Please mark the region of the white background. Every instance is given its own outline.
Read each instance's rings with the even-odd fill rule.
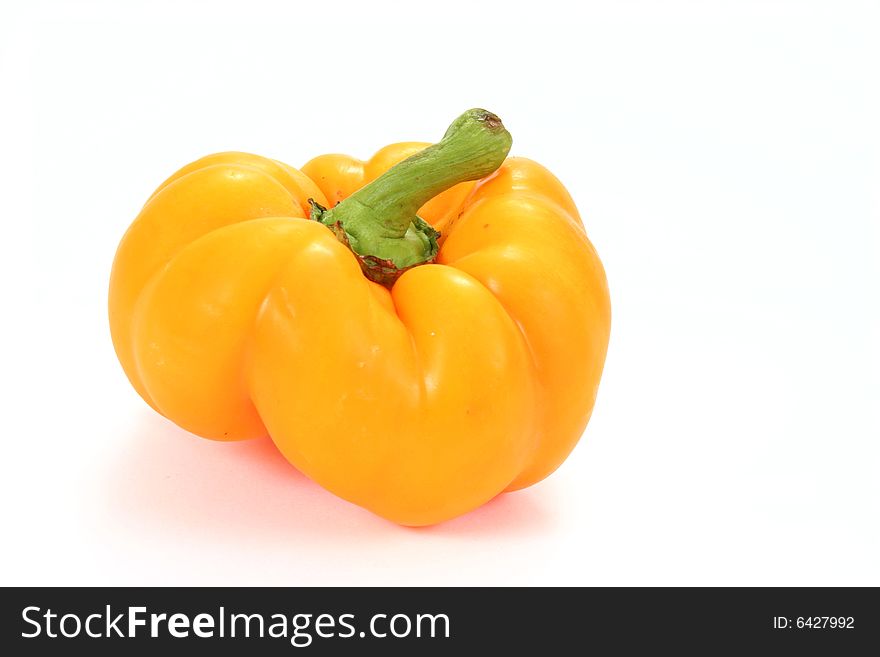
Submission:
[[[250,2],[3,3],[0,18],[0,254],[2,357],[2,584],[573,584],[880,585],[880,348],[880,158],[880,10],[875,2],[448,2],[438,3]],[[575,453],[551,479],[445,525],[419,530],[399,528],[335,498],[297,474],[264,443],[222,445],[194,438],[152,413],[128,386],[111,348],[105,306],[110,265],[118,240],[154,186],[180,166],[214,150],[248,150],[299,165],[320,152],[348,152],[364,157],[393,140],[437,140],[453,116],[474,105],[498,112],[514,135],[514,153],[542,161],[569,186],[608,270],[614,315],[611,347],[594,417]]]

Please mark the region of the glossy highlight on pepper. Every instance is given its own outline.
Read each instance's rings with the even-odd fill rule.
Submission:
[[[385,147],[366,162],[344,155],[320,155],[298,170],[272,159],[234,151],[207,156],[179,170],[155,191],[121,240],[112,269],[109,296],[110,327],[116,354],[134,388],[154,409],[189,432],[215,440],[239,440],[268,435],[294,467],[337,495],[402,525],[429,525],[464,514],[503,492],[524,488],[548,476],[565,460],[584,431],[594,405],[610,333],[610,303],[605,273],[568,192],[548,170],[527,158],[507,157],[511,139],[499,118],[486,110],[470,110],[457,119],[438,144],[406,142]]]

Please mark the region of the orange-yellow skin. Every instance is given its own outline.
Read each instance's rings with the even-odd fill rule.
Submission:
[[[610,327],[610,305],[604,269],[585,233],[572,199],[558,180],[538,163],[522,158],[509,158],[496,173],[478,182],[459,184],[428,202],[419,213],[443,233],[437,264],[418,266],[404,273],[391,290],[365,279],[353,254],[323,225],[307,220],[310,197],[329,208],[427,144],[407,143],[385,147],[366,163],[341,154],[316,157],[299,171],[276,161],[244,153],[220,153],[186,166],[159,187],[124,236],[113,264],[109,298],[111,332],[118,357],[134,387],[152,407],[185,429],[207,438],[234,441],[268,434],[291,463],[331,492],[405,526],[434,524],[470,511],[502,492],[530,486],[555,470],[573,449],[591,414],[605,357]]]

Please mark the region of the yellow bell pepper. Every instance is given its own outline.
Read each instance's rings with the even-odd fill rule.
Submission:
[[[121,240],[112,269],[109,296],[110,325],[116,353],[134,388],[154,409],[191,433],[217,440],[239,440],[268,435],[296,468],[335,494],[403,525],[428,525],[458,516],[505,492],[529,486],[556,470],[579,440],[592,411],[609,339],[610,305],[605,273],[569,194],[552,174],[531,160],[507,157],[512,138],[495,114],[472,109],[457,119],[437,145],[409,143],[386,147],[366,163],[340,154],[317,157],[299,171],[278,161],[243,153],[222,153],[203,158],[179,170],[153,194]]]

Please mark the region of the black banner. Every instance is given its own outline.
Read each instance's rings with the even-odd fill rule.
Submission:
[[[145,588],[6,588],[2,595],[2,646],[4,654],[62,654],[75,648],[91,655],[118,655],[139,647],[161,650],[163,655],[192,655],[194,649],[219,654],[285,654],[340,655],[379,652],[384,655],[446,655],[460,650],[486,649],[495,654],[572,654],[601,648],[633,654],[650,646],[677,654],[710,654],[735,648],[753,654],[861,654],[880,647],[880,598],[876,589],[807,588],[531,589],[299,588],[211,588],[189,589]]]

